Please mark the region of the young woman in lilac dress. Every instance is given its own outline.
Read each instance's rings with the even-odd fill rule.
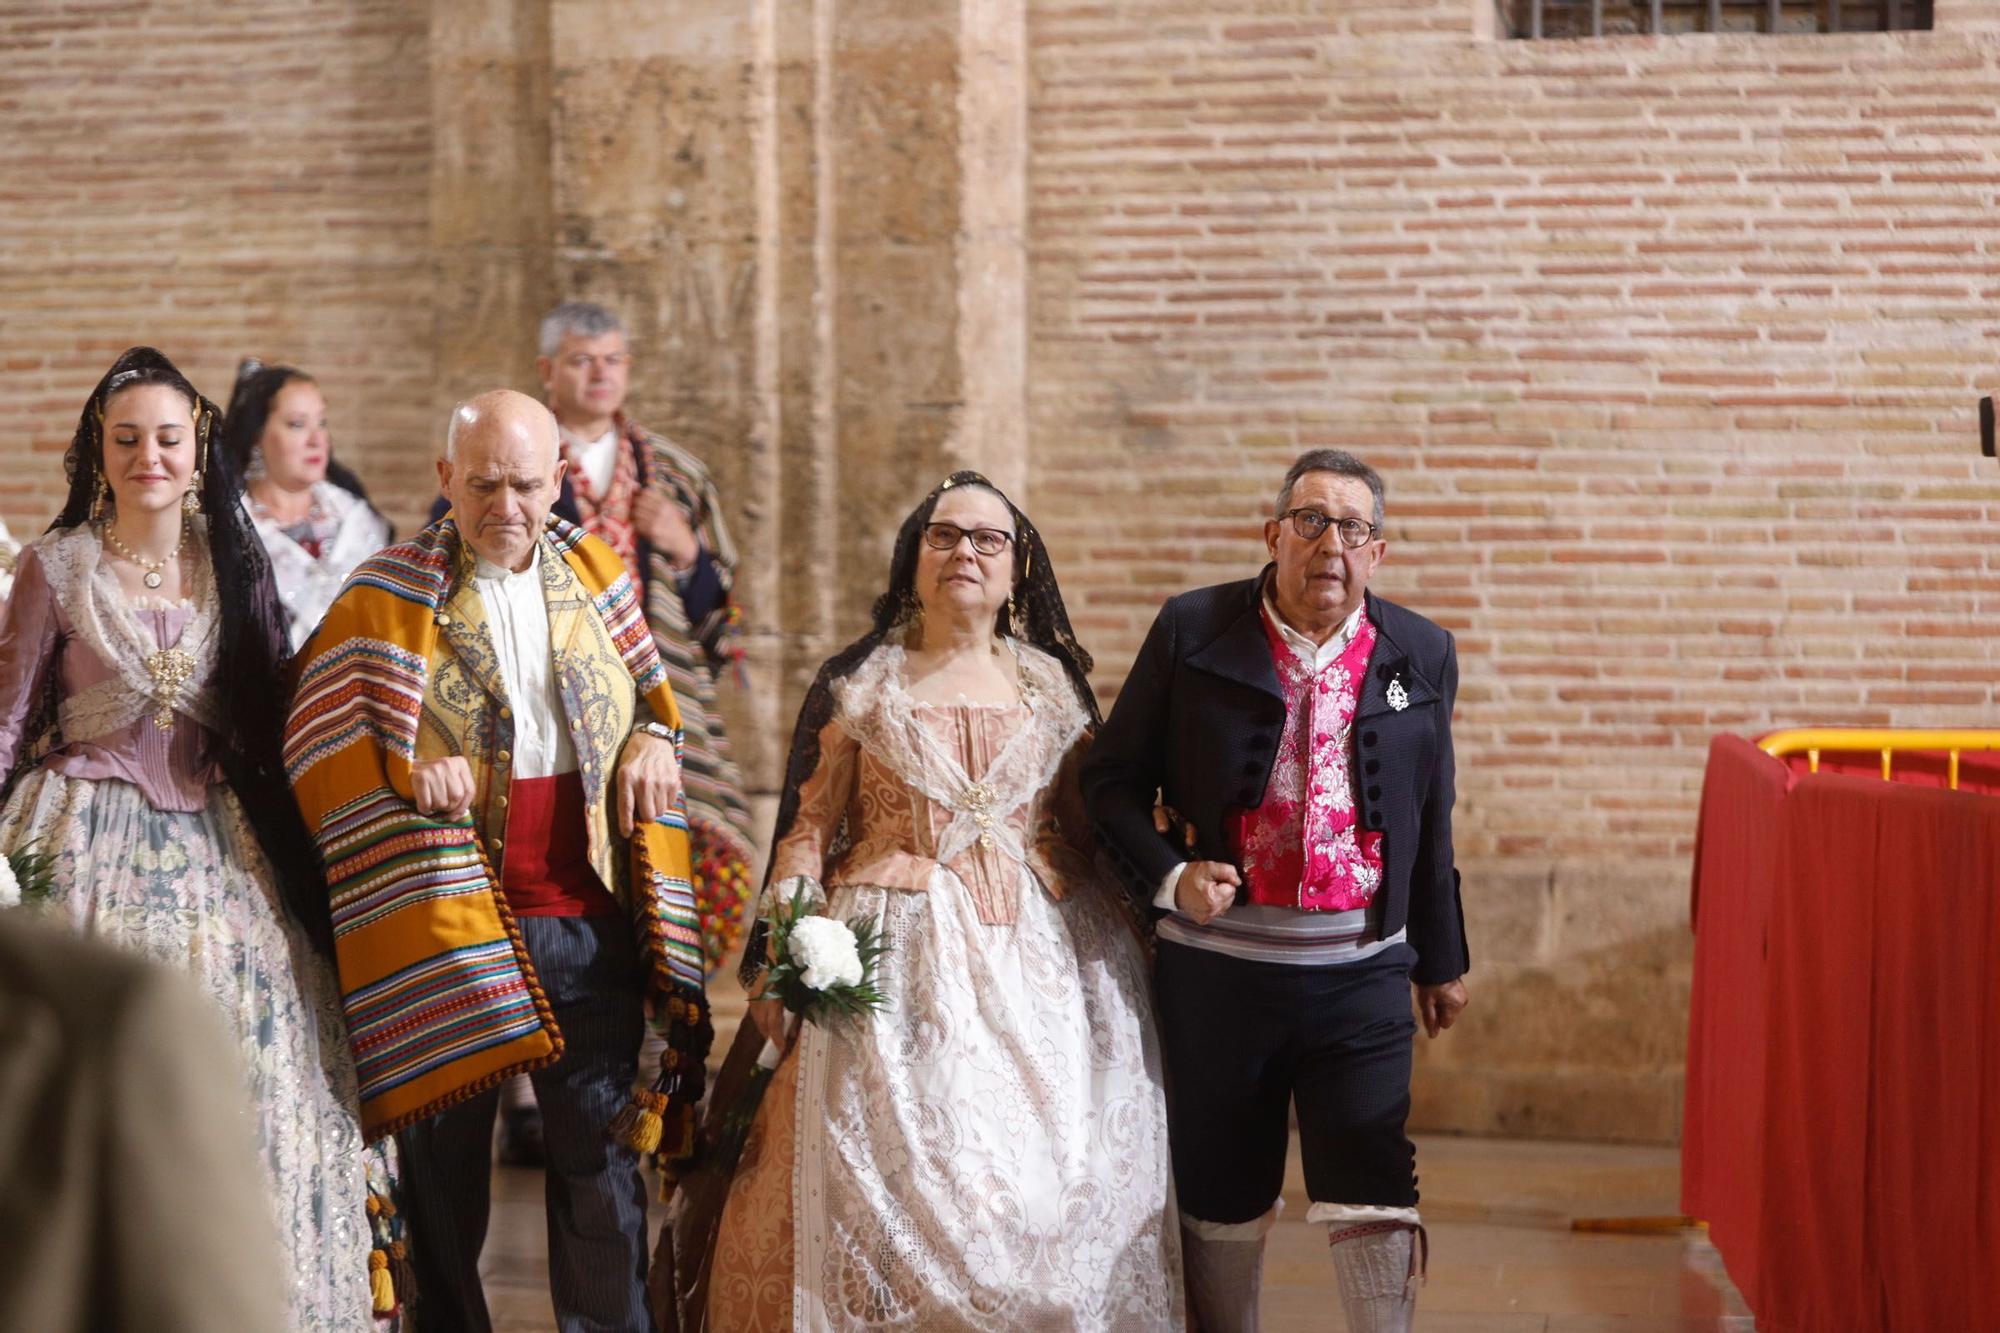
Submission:
[[[0,815],[0,853],[33,848],[53,859],[53,880],[35,906],[78,929],[190,972],[233,1024],[248,1072],[278,1232],[287,1259],[291,1328],[361,1332],[372,1327],[368,1272],[371,1238],[355,1083],[333,979],[327,892],[277,756],[284,711],[282,622],[263,551],[241,507],[233,472],[211,445],[218,413],[158,351],[134,347],[118,359],[85,404],[67,459],[70,499],[54,526],[19,552],[14,589],[0,617],[0,771],[7,775]]]

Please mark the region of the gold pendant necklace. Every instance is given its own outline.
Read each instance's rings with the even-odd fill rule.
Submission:
[[[178,556],[186,536],[186,528],[184,523],[172,549],[163,557],[157,560],[148,560],[126,545],[107,522],[103,526],[102,530],[105,541],[119,556],[143,570],[142,580],[147,589],[157,589],[162,585],[164,568]]]

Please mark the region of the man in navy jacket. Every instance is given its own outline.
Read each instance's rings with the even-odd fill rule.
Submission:
[[[1365,590],[1383,555],[1383,484],[1373,469],[1343,451],[1307,452],[1288,471],[1264,534],[1271,563],[1255,578],[1185,593],[1165,603],[1089,756],[1082,779],[1092,814],[1133,889],[1159,915],[1156,986],[1190,1300],[1206,1333],[1255,1330],[1264,1236],[1278,1213],[1292,1104],[1296,1103],[1311,1221],[1324,1222],[1352,1333],[1409,1329],[1424,1249],[1407,1117],[1416,1007],[1430,1036],[1450,1027],[1466,1003],[1467,952],[1451,838],[1454,773],[1450,725],[1458,678],[1454,643],[1442,627]]]

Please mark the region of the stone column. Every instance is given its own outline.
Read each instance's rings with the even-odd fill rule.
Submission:
[[[748,613],[742,634],[752,688],[746,695],[724,684],[722,702],[740,761],[752,786],[771,786],[781,758],[779,692],[771,687],[779,598],[771,526],[780,495],[772,441],[777,405],[770,381],[776,356],[767,322],[773,294],[764,273],[769,149],[767,48],[771,5],[702,0],[665,7],[639,0],[551,0],[553,256],[561,298],[597,300],[617,311],[628,327],[634,359],[629,412],[700,457],[716,476],[743,560],[737,592]]]
[[[959,165],[963,200],[960,239],[959,348],[964,380],[964,414],[952,450],[955,464],[980,468],[1028,510],[1027,329],[1028,52],[1025,0],[961,0]]]
[[[431,9],[430,39],[434,117],[430,194],[433,257],[436,268],[434,316],[438,370],[434,434],[411,448],[440,447],[450,404],[472,393],[503,386],[534,392],[534,320],[550,302],[555,288],[550,240],[549,29],[547,0],[436,0]]]
[[[716,472],[745,561],[739,575],[752,690],[723,693],[752,786],[776,785],[796,703],[818,662],[861,631],[884,578],[896,526],[912,502],[954,467],[979,466],[1012,492],[1024,486],[1026,61],[1023,0],[961,0],[953,6],[911,6],[904,0],[686,0],[667,9],[642,0],[543,0],[514,16],[488,4],[446,0],[433,24],[440,138],[434,212],[447,304],[440,317],[447,385],[505,372],[527,386],[533,317],[558,298],[597,299],[619,310],[633,334],[635,415],[700,455]]]

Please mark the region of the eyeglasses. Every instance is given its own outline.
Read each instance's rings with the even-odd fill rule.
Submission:
[[[970,539],[973,550],[981,556],[995,556],[1007,549],[1014,539],[1011,534],[1002,530],[989,528],[962,528],[949,523],[936,522],[924,525],[923,534],[926,544],[935,549],[948,551],[956,549],[962,539]]]
[[[1350,549],[1357,549],[1366,545],[1376,537],[1380,530],[1375,524],[1356,517],[1335,519],[1317,509],[1301,507],[1288,510],[1277,516],[1278,521],[1291,520],[1293,528],[1300,537],[1308,541],[1317,541],[1330,526],[1336,529],[1341,544]]]

